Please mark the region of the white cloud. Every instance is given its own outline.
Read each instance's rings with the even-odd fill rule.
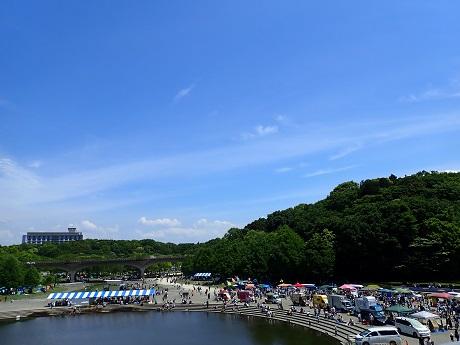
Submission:
[[[310,173],[304,175],[302,176],[306,178],[320,176],[325,175],[332,174],[352,169],[358,166],[354,165],[351,165],[353,166],[349,166],[338,168],[324,169],[320,169]]]
[[[275,172],[278,173],[285,173],[293,170],[293,168],[291,167],[283,167],[275,169]]]
[[[184,88],[178,91],[174,98],[175,101],[178,101],[185,97],[189,95],[194,88],[196,86],[193,84],[186,88]]]
[[[132,194],[119,197],[109,192],[133,183],[139,184],[148,181],[161,181],[166,178],[182,182],[184,178],[191,179],[239,169],[273,165],[295,159],[305,160],[312,156],[351,146],[357,142],[375,147],[384,145],[388,142],[409,138],[421,138],[425,136],[460,131],[460,116],[455,113],[425,117],[416,117],[400,120],[351,123],[345,126],[331,126],[321,129],[305,127],[299,128],[295,131],[274,136],[267,140],[251,140],[231,145],[198,151],[182,153],[167,157],[153,156],[138,160],[127,161],[116,165],[101,164],[99,168],[90,168],[83,170],[69,169],[65,164],[70,158],[57,162],[52,159],[45,159],[49,168],[45,171],[22,166],[11,158],[0,156],[0,218],[10,220],[9,229],[18,235],[33,224],[47,228],[51,225],[43,223],[43,215],[57,223],[65,224],[70,219],[81,219],[81,214],[91,214],[103,210],[112,210],[147,201],[153,193],[139,195]],[[155,197],[160,200],[182,192],[162,190],[160,186]],[[317,176],[333,173],[323,167],[306,175]],[[442,167],[446,169],[455,169],[456,165],[451,164]],[[53,164],[59,164],[61,168],[53,170]]]
[[[138,221],[138,223],[147,226],[158,226],[169,227],[173,227],[181,225],[180,221],[177,219],[165,218],[153,219],[149,219],[143,216]]]
[[[84,238],[103,239],[113,239],[119,237],[120,234],[118,225],[110,226],[100,226],[89,220],[84,220],[80,222]]]
[[[288,118],[287,117],[287,116],[280,114],[279,114],[275,116],[275,120],[280,123],[282,123],[286,122]]]
[[[424,91],[417,93],[412,93],[406,96],[401,97],[400,100],[402,102],[414,103],[418,102],[436,100],[451,99],[460,98],[460,82],[457,80],[452,80],[446,87],[440,88],[430,88]]]
[[[257,135],[262,136],[268,135],[270,134],[277,133],[278,131],[278,127],[276,126],[264,126],[260,125],[255,127]]]
[[[40,168],[43,164],[43,162],[39,160],[37,160],[30,162],[28,165],[28,167],[33,168]]]
[[[277,133],[279,129],[278,126],[267,126],[259,125],[254,128],[254,131],[244,133],[241,135],[243,139],[251,139],[265,136]]]
[[[209,220],[205,218],[201,218],[189,226],[177,226],[161,228],[146,232],[138,231],[138,236],[145,238],[151,238],[167,242],[181,243],[186,242],[201,242],[218,237],[222,236],[231,228],[236,226],[231,222],[223,220]]]
[[[0,237],[2,242],[5,243],[13,243],[13,240],[14,242],[16,236],[19,237],[19,234],[17,234],[9,229],[0,229]]]
[[[96,224],[88,220],[83,220],[81,223],[82,228],[88,230],[96,230],[97,228]]]

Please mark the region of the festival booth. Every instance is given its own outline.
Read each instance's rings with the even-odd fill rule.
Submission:
[[[227,301],[229,301],[231,298],[230,293],[223,289],[221,289],[218,293],[217,298],[218,296],[218,300]]]
[[[295,287],[296,289],[300,289],[299,290],[304,288],[303,284],[302,284],[298,282],[294,284],[293,287]]]
[[[245,302],[249,303],[254,301],[254,294],[252,290],[239,290],[237,293],[237,298],[238,298],[240,302]]]
[[[260,284],[259,283],[258,288],[262,290],[266,290],[266,291],[271,289],[271,286],[268,284]]]
[[[282,283],[276,286],[279,288],[285,288],[285,289],[290,287],[293,285],[285,283]]]
[[[51,293],[47,298],[49,300],[84,300],[88,299],[90,304],[97,299],[103,299],[122,298],[133,297],[131,298],[139,297],[150,296],[150,302],[152,302],[155,291],[154,289],[143,289],[141,290],[128,290],[96,291],[64,292]]]
[[[389,298],[392,297],[395,293],[395,291],[390,289],[382,288],[378,291],[382,296],[389,297]]]
[[[416,319],[422,323],[422,324],[427,325],[430,329],[430,331],[435,331],[439,330],[439,329],[442,324],[442,322],[440,316],[436,314],[431,313],[427,311],[421,311],[410,315],[412,318]],[[429,327],[431,323],[432,327]]]
[[[406,316],[414,312],[414,309],[409,308],[405,306],[401,305],[397,304],[399,305],[393,305],[385,309],[385,312],[396,314],[398,315],[396,316]]]
[[[341,290],[347,295],[352,295],[356,297],[358,296],[357,288],[352,284],[344,284],[339,287],[339,290]]]
[[[302,283],[303,287],[307,290],[316,290],[317,288],[315,284],[307,283]]]
[[[193,280],[210,280],[212,275],[212,274],[208,272],[209,273],[197,273],[193,275]]]
[[[251,283],[247,283],[245,286],[245,290],[254,290],[255,288],[255,284]]]
[[[427,295],[428,299],[429,297],[431,301],[433,306],[435,307],[441,302],[443,302],[452,298],[454,297],[450,294],[445,292],[439,292],[437,293],[432,293]]]
[[[399,287],[398,287],[394,289],[395,293],[402,295],[412,295],[413,293],[410,289]]]

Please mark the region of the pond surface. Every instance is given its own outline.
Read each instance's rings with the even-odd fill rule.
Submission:
[[[150,345],[154,344],[175,345],[298,345],[333,345],[337,344],[334,340],[303,328],[257,318],[249,318],[242,316],[219,314],[210,314],[198,312],[171,312],[167,313],[151,312],[121,312],[119,313],[94,314],[60,317],[46,317],[33,319],[25,321],[0,324],[0,344],[11,345],[115,345],[119,344],[128,345]]]

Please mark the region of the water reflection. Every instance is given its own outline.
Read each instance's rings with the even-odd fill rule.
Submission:
[[[0,325],[0,343],[11,345],[29,345],[34,344],[59,345],[63,344],[70,345],[113,345],[118,344],[129,345],[133,344],[140,345],[165,344],[170,345],[274,345],[332,345],[336,343],[332,340],[301,328],[281,323],[254,318],[217,314],[195,313],[191,312],[187,313],[178,312],[170,313],[144,312],[146,313],[112,313],[100,315],[80,315],[73,317],[62,317],[39,318],[31,320]]]

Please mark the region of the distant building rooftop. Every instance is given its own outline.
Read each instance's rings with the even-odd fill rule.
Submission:
[[[33,244],[56,243],[64,243],[68,242],[73,241],[83,240],[83,236],[82,232],[77,232],[77,227],[69,227],[66,232],[27,232],[27,234],[22,237],[22,243]]]

